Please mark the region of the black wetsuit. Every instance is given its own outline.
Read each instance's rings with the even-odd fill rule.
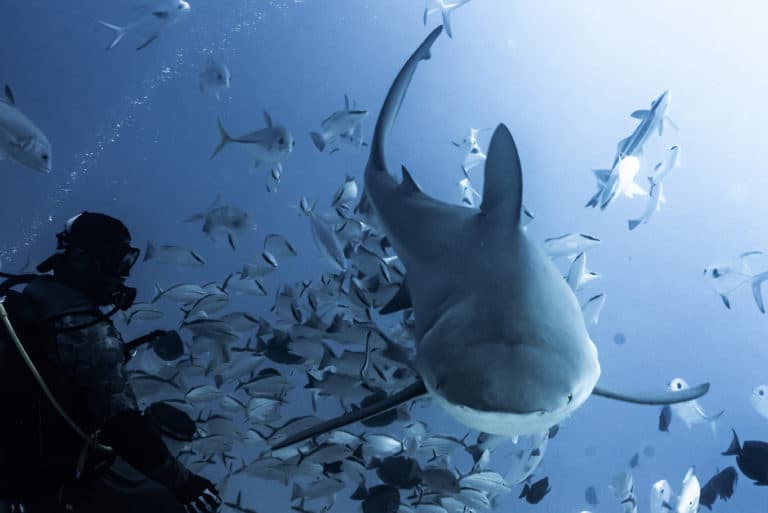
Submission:
[[[24,380],[25,393],[6,411],[9,417],[17,416],[16,423],[7,423],[4,435],[18,438],[16,447],[27,454],[14,454],[14,447],[7,448],[0,457],[34,462],[35,467],[18,473],[24,480],[10,486],[22,494],[25,511],[32,513],[65,511],[84,512],[107,511],[119,513],[159,511],[175,513],[185,511],[171,492],[186,482],[191,474],[169,451],[157,430],[140,412],[126,373],[123,340],[111,321],[103,316],[98,307],[87,295],[46,275],[32,281],[20,295],[26,308],[15,313],[9,310],[10,319],[21,328],[19,335],[55,396],[78,426],[87,433],[98,433],[99,442],[114,448],[112,456],[93,449],[83,452],[84,442],[51,406],[31,377]],[[0,353],[8,355],[15,348],[5,345]],[[37,458],[29,457],[29,451],[40,451]],[[130,466],[142,472],[137,474]],[[30,472],[37,477],[29,479]]]

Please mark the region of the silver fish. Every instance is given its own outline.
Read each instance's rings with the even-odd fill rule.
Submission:
[[[13,94],[9,86],[5,85],[3,97],[0,97],[0,160],[13,160],[26,167],[47,174],[51,172],[52,166],[52,147],[46,136],[30,119],[17,108]]]

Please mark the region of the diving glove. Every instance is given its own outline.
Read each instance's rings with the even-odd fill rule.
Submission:
[[[222,502],[214,485],[208,480],[196,474],[191,474],[189,478],[180,486],[173,490],[177,500],[184,505],[187,513],[213,513],[218,512]]]

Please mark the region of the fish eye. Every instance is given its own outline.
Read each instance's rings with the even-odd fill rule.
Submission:
[[[762,389],[758,391],[758,393],[760,396],[764,396],[765,395],[765,391]]]
[[[682,384],[678,382],[676,385],[677,389],[681,389],[682,388]]]
[[[184,8],[183,4],[179,4],[177,7],[178,10],[182,10]]]
[[[281,145],[285,144],[284,138],[281,137],[278,141],[279,144]]]

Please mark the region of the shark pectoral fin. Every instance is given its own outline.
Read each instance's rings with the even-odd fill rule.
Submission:
[[[364,420],[394,408],[402,404],[427,394],[427,390],[423,382],[420,380],[410,386],[378,403],[352,411],[346,414],[319,424],[287,437],[271,446],[272,451],[277,450],[314,437],[332,430],[341,428],[352,423]]]
[[[407,309],[412,307],[412,301],[409,289],[408,288],[407,281],[404,280],[396,294],[379,312],[380,314],[384,315],[393,313]]]
[[[522,202],[522,171],[518,153],[512,135],[504,124],[499,124],[491,139],[485,166],[485,177],[482,203],[480,209],[483,215],[490,216],[501,219],[504,224],[509,223],[516,227],[520,225]]]
[[[598,386],[593,389],[592,394],[610,399],[638,404],[655,405],[667,405],[690,401],[698,398],[708,393],[710,386],[708,382],[700,385],[679,391],[669,391],[653,393],[645,393],[629,394],[614,392]]]
[[[632,111],[631,117],[637,119],[646,119],[650,114],[650,110],[637,110],[633,112]]]

